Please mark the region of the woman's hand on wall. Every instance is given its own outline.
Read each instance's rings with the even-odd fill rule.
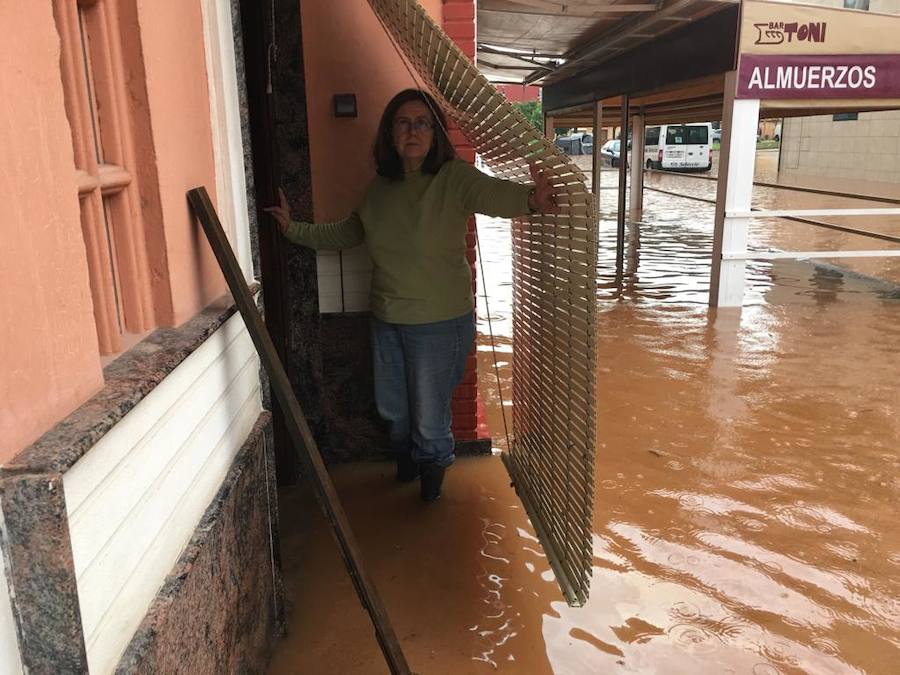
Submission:
[[[544,172],[538,168],[535,164],[530,164],[530,172],[535,186],[529,196],[528,205],[532,212],[539,213],[559,213],[559,208],[556,199],[555,189],[550,183]]]
[[[286,196],[280,187],[278,191],[279,197],[279,203],[277,206],[265,207],[263,210],[271,215],[276,222],[282,234],[286,235],[289,226],[291,222],[291,211]]]

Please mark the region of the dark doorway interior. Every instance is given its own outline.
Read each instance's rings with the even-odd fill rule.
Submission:
[[[262,207],[275,202],[278,187],[282,182],[277,141],[273,71],[277,64],[275,58],[278,43],[270,5],[252,0],[240,0],[239,5],[247,95],[245,113],[249,128],[250,151],[249,162],[253,178],[253,199],[251,209],[255,210],[258,232],[260,266],[259,275],[262,283],[266,325],[282,363],[288,366],[289,347],[287,325],[288,302],[285,281],[288,264],[286,246]],[[282,486],[296,482],[298,467],[294,455],[290,450],[282,411],[268,390],[268,382],[264,381],[264,403],[273,411],[276,464],[278,481]],[[308,191],[298,196],[291,185],[292,201],[298,217],[308,216],[312,212],[311,196]],[[301,404],[307,409],[307,402],[301,398]]]
[[[296,0],[275,0],[273,4],[240,0],[250,142],[256,216],[259,223],[259,244],[266,323],[310,426],[327,460],[367,459],[383,454],[389,445],[374,408],[367,312],[320,315],[319,310],[315,252],[287,243],[261,208],[275,202],[279,184],[285,190],[295,219],[312,221],[313,207],[300,5]],[[275,417],[275,436],[278,479],[281,485],[295,484],[298,471],[277,405],[269,396]]]

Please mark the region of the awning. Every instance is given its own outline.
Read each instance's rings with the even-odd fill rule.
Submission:
[[[554,2],[547,0],[478,0],[478,36],[477,55],[479,66],[491,80],[529,84],[549,84],[598,65],[695,20],[735,3],[716,0],[662,0],[651,2],[636,0],[573,0],[566,2]],[[499,51],[517,60],[498,62],[496,56]]]
[[[697,3],[686,0],[662,3],[659,10],[639,19],[620,19],[616,26],[591,39],[596,24],[585,23],[575,46],[561,56],[566,62],[551,70],[541,70],[544,110],[555,118],[557,126],[590,126],[595,101],[603,101],[604,124],[617,125],[623,95],[628,94],[630,107],[652,123],[720,120],[726,72],[741,69],[739,96],[759,97],[762,116],[785,117],[849,111],[900,109],[900,41],[900,16],[793,3],[746,0],[741,3]],[[657,30],[632,30],[638,21],[647,22],[656,17]],[[664,30],[663,15],[676,20]],[[536,50],[548,49],[558,43],[552,40]],[[525,79],[540,75],[534,70]]]

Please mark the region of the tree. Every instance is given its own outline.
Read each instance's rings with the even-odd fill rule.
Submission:
[[[535,128],[542,132],[543,132],[543,116],[541,102],[539,101],[531,101],[529,102],[517,102],[512,104],[520,110],[520,111],[532,124]]]

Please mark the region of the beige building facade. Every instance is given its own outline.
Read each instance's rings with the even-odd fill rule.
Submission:
[[[780,170],[795,171],[799,174],[890,183],[900,183],[900,110],[837,115],[825,115],[785,119],[782,128]],[[900,14],[900,0],[805,0],[804,4],[865,9],[873,13]]]

